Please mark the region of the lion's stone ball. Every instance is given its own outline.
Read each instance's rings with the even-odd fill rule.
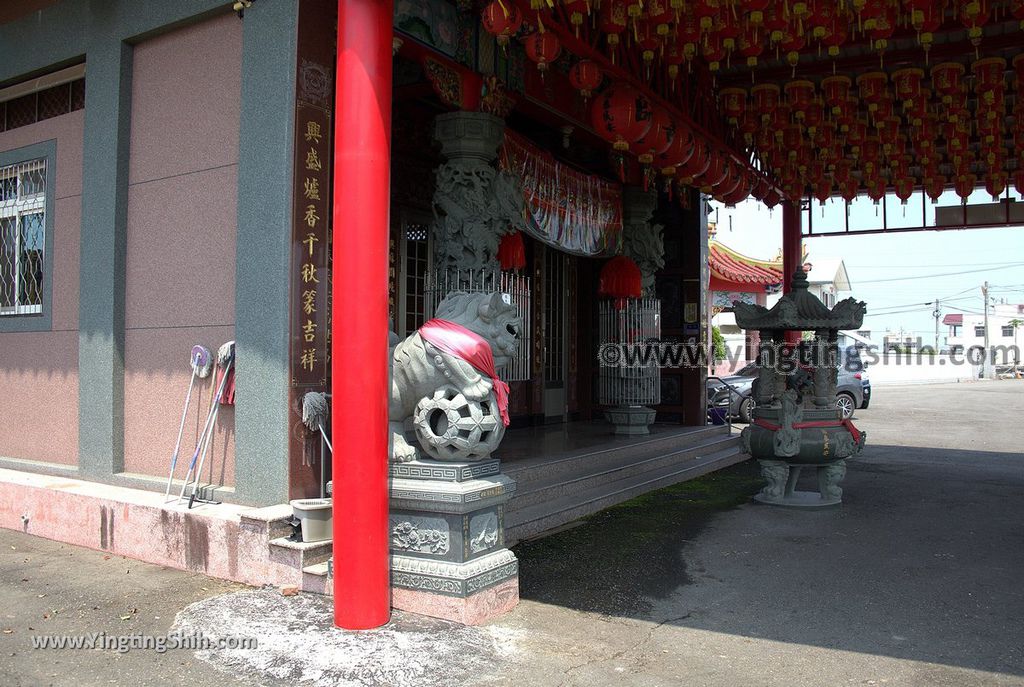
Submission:
[[[439,388],[431,397],[424,397],[416,406],[413,424],[421,449],[430,457],[440,461],[471,462],[486,458],[498,447],[504,434],[505,427],[501,419],[495,394],[491,392],[488,398],[482,401],[473,401],[468,399],[452,386]]]

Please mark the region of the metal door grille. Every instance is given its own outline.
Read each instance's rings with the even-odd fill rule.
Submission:
[[[550,388],[557,388],[563,386],[565,378],[566,308],[567,292],[566,265],[565,254],[547,248],[544,259],[545,271],[544,297],[545,301],[544,358],[544,373],[545,385]]]
[[[655,405],[660,403],[660,369],[657,355],[644,355],[643,345],[647,343],[654,344],[661,338],[660,315],[660,299],[625,299],[620,301],[601,301],[600,306],[599,332],[601,345],[619,345],[624,352],[628,347],[631,353],[620,357],[620,365],[614,367],[602,365],[599,374],[599,403],[610,406],[636,406]]]
[[[449,270],[445,272],[429,274],[426,278],[425,306],[426,312],[432,316],[440,302],[449,294],[456,291],[462,291],[471,293],[486,292],[498,292],[504,295],[506,302],[515,305],[523,323],[517,355],[511,360],[506,369],[498,371],[503,381],[522,381],[530,379],[532,329],[531,322],[531,301],[530,278],[516,273],[493,270]]]
[[[45,263],[45,215],[46,163],[44,158],[0,168],[0,316],[9,315],[36,314],[42,312],[42,294]]]

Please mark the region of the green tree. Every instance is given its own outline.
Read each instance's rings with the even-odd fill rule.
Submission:
[[[712,326],[712,338],[713,354],[715,361],[721,361],[726,359],[727,355],[725,340],[718,326]]]

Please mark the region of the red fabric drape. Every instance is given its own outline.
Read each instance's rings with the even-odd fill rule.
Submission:
[[[441,319],[430,319],[419,330],[421,337],[439,349],[469,363],[479,372],[491,378],[498,403],[500,415],[505,426],[509,426],[508,400],[509,386],[497,376],[491,348],[487,341],[473,332],[453,322]]]

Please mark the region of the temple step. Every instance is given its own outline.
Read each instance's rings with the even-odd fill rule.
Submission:
[[[520,510],[557,499],[565,495],[582,492],[594,487],[609,484],[635,476],[656,471],[674,465],[684,465],[688,462],[736,445],[736,438],[723,435],[715,435],[698,443],[688,442],[667,452],[659,452],[644,458],[620,457],[609,465],[609,461],[602,460],[595,463],[582,463],[578,472],[562,477],[536,477],[529,481],[517,479],[517,491],[510,508]],[[516,479],[516,475],[510,471],[510,476]]]
[[[573,480],[559,480],[548,485],[528,484],[509,504],[505,515],[506,545],[512,545],[521,540],[533,537],[647,492],[692,479],[746,460],[750,457],[741,452],[738,437],[719,435],[717,439],[703,441],[699,446],[682,448],[663,456],[655,456],[639,461],[640,465],[634,466],[636,459],[624,459],[620,469],[603,468],[588,474],[579,474]],[[525,499],[520,506],[520,496]]]

